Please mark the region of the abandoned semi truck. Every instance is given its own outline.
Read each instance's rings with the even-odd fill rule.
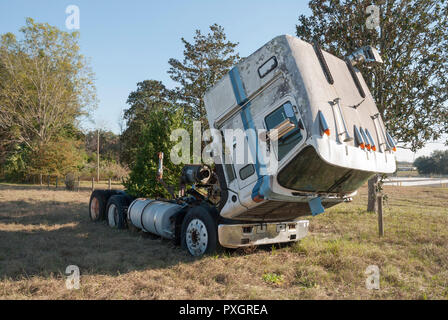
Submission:
[[[396,164],[394,153],[397,145],[386,129],[368,87],[356,66],[362,63],[382,63],[381,58],[374,48],[367,46],[342,59],[322,50],[318,43],[311,44],[289,35],[283,35],[275,38],[237,65],[214,86],[207,91],[204,98],[209,126],[223,133],[227,129],[254,130],[265,134],[247,134],[243,140],[251,157],[245,157],[246,161],[225,161],[225,152],[213,154],[215,166],[185,165],[180,178],[181,192],[170,199],[134,199],[122,191],[95,190],[91,196],[89,210],[92,221],[107,219],[110,227],[121,228],[131,227],[176,241],[192,255],[197,256],[213,252],[220,246],[230,248],[297,241],[307,235],[309,222],[304,217],[322,213],[325,209],[351,199],[359,187],[376,173],[394,173]],[[276,172],[266,172],[259,148],[267,148],[277,162]],[[232,150],[239,141],[225,141],[226,150]],[[163,161],[159,161],[160,174],[163,169]],[[162,174],[158,177],[163,184]],[[192,186],[185,190],[186,185]]]

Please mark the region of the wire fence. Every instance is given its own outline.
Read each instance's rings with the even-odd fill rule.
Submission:
[[[29,175],[24,179],[23,183],[40,186],[40,187],[50,189],[64,189],[72,191],[77,191],[89,189],[93,190],[98,189],[123,189],[123,181],[113,180],[110,178],[103,180],[97,181],[95,177],[91,177],[90,179],[82,178],[78,176],[70,176],[63,177],[54,175],[36,174],[32,174],[34,175]]]

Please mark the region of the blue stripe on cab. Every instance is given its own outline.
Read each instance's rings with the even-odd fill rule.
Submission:
[[[230,70],[229,74],[233,89],[238,105],[242,106],[246,101],[247,103],[247,98],[241,79],[239,72],[238,67],[234,67],[234,68]]]
[[[244,129],[248,134],[247,130],[251,129],[255,130],[255,126],[250,112],[249,108],[251,104],[248,102],[248,98],[244,89],[243,84],[239,72],[238,67],[235,67],[230,70],[229,75],[234,93],[237,103],[240,107],[244,105],[241,112],[241,116]],[[256,149],[254,154],[252,146],[249,146],[252,152],[253,159],[255,160],[255,167],[258,179],[256,183],[252,192],[252,199],[256,198],[263,198],[262,192],[260,192],[264,180],[264,176],[260,176],[260,165],[258,161],[258,137],[255,133],[255,139]]]

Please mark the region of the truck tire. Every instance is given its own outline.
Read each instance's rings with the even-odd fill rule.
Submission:
[[[108,199],[113,195],[117,194],[122,193],[122,191],[116,190],[94,190],[91,195],[89,203],[89,216],[91,220],[95,222],[105,220],[106,216],[106,207]]]
[[[114,195],[110,197],[107,203],[107,217],[108,223],[111,228],[123,229],[127,228],[127,223],[126,219],[128,206],[129,204],[127,199],[125,195],[119,195]]]
[[[105,216],[105,212],[107,200],[107,195],[106,190],[94,190],[91,195],[89,203],[89,216],[91,220],[95,222],[104,220]]]
[[[199,257],[205,254],[212,254],[216,252],[219,246],[218,244],[217,223],[211,212],[209,212],[206,208],[199,206],[190,209],[185,216],[182,223],[181,234],[181,247],[189,252],[193,256]]]

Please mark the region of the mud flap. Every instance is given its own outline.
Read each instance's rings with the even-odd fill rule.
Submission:
[[[320,197],[316,197],[308,201],[308,203],[310,207],[312,215],[313,216],[315,216],[324,212],[324,208]]]

